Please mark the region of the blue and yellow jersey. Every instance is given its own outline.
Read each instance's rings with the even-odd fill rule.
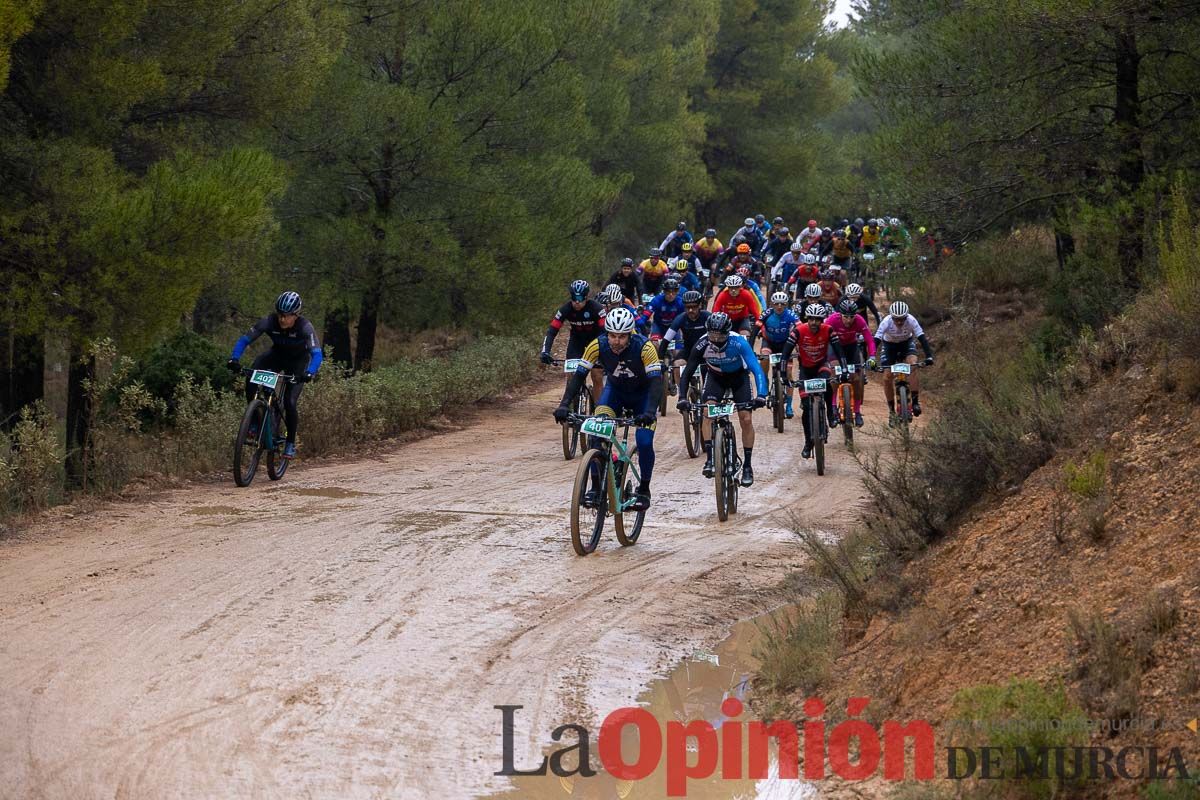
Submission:
[[[651,378],[659,376],[661,369],[660,358],[654,345],[645,337],[639,334],[633,334],[627,347],[618,354],[612,351],[606,335],[599,337],[588,344],[575,374],[584,375],[595,366],[601,366],[604,370],[609,383],[619,390],[632,392],[648,388]]]

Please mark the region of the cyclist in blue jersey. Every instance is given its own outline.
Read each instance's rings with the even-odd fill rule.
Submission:
[[[801,319],[787,306],[789,298],[787,292],[781,291],[771,295],[771,308],[764,314],[759,323],[762,334],[760,353],[764,370],[766,369],[766,361],[770,354],[783,354],[790,332]],[[785,415],[787,419],[793,419],[793,389],[789,384],[786,391]],[[790,381],[792,376],[790,359],[782,365],[782,374]]]
[[[689,260],[686,256],[682,256],[674,262],[672,275],[680,284],[681,291],[685,292],[691,290],[701,291],[702,285],[699,275],[699,269],[698,262],[694,256]]]
[[[304,383],[314,378],[323,360],[323,353],[313,326],[310,321],[299,315],[302,305],[300,294],[289,290],[278,297],[275,304],[275,313],[261,319],[245,334],[240,337],[234,346],[227,365],[232,372],[241,372],[240,358],[251,343],[265,333],[273,343],[270,349],[256,357],[251,369],[259,369],[294,375],[296,383],[285,384],[282,398],[285,414],[286,442],[283,457],[289,459],[295,457],[298,426],[298,400]],[[247,377],[245,391],[248,402],[254,398],[255,389]],[[252,431],[252,436],[257,436],[257,431]]]
[[[766,405],[767,381],[749,342],[739,335],[732,335],[732,321],[724,312],[714,312],[706,320],[706,333],[691,350],[679,385],[686,386],[692,375],[702,362],[709,367],[700,402],[719,402],[727,389],[732,390],[734,403],[751,403],[751,375],[757,391],[752,403],[756,409]],[[738,415],[742,435],[744,455],[741,485],[747,487],[754,483],[751,461],[754,438],[751,410],[739,410]],[[702,419],[701,437],[706,456],[703,474],[709,478],[713,477],[713,460],[710,422],[706,417]],[[686,408],[686,401],[681,399],[679,406],[682,411]]]
[[[569,382],[561,402],[554,412],[555,421],[564,423],[570,415],[569,401],[577,395],[592,366],[603,367],[607,381],[597,404],[596,415],[613,417],[625,413],[633,414],[639,427],[635,435],[641,481],[637,488],[633,510],[646,510],[650,504],[650,485],[655,459],[653,444],[658,405],[662,389],[661,367],[658,355],[648,339],[635,333],[635,317],[631,310],[618,307],[606,314],[605,333],[591,342],[585,350],[579,366]],[[597,501],[592,491],[583,500],[590,508]],[[599,485],[599,476],[593,476],[592,486]]]
[[[672,348],[672,367],[678,387],[678,369],[686,363],[687,355],[704,334],[706,321],[711,312],[703,309],[703,297],[699,290],[691,290],[683,293],[682,297],[685,313],[677,316],[665,334],[664,339]]]
[[[651,300],[645,309],[644,316],[650,320],[650,334],[649,338],[661,355],[663,346],[661,341],[674,319],[685,312],[684,302],[679,295],[680,284],[676,279],[672,277],[666,279],[663,283],[663,290]]]

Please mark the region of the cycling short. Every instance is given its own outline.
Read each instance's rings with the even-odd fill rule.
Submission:
[[[772,341],[763,337],[760,342],[760,348],[766,348],[770,354],[780,354],[782,353],[787,342],[787,339],[777,342]]]
[[[733,320],[733,331],[746,331],[748,332],[752,330],[754,326],[754,319],[750,316],[746,316],[739,320]]]
[[[616,416],[627,415],[634,416],[643,412],[656,413],[656,405],[652,404],[647,410],[647,388],[634,391],[621,391],[608,381],[601,393],[594,414],[601,415]]]
[[[847,363],[853,364],[857,364],[861,363],[859,348],[861,346],[856,342],[849,344],[841,343],[841,348]],[[831,345],[828,350],[827,357],[829,363],[834,363],[838,361]]]
[[[706,377],[701,397],[701,402],[718,401],[722,399],[727,389],[732,389],[734,403],[747,403],[751,401],[751,373],[747,370],[743,369],[733,373],[723,373],[711,369]]]
[[[917,354],[915,338],[910,338],[901,342],[893,342],[883,341],[881,352],[881,363],[886,365],[904,362],[908,356],[916,356]]]

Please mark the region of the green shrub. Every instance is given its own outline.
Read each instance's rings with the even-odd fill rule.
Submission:
[[[1108,457],[1103,451],[1096,451],[1079,464],[1068,462],[1064,467],[1064,475],[1067,488],[1076,495],[1088,498],[1097,498],[1105,487],[1105,478],[1108,467]]]
[[[63,496],[64,466],[64,454],[57,431],[57,422],[41,400],[22,409],[17,423],[9,435],[0,434],[0,516],[39,511],[59,502]]]
[[[1200,344],[1200,334],[1197,330],[1196,320],[1200,315],[1200,261],[1196,258],[1200,250],[1200,231],[1191,211],[1186,189],[1181,176],[1172,185],[1169,220],[1165,226],[1160,222],[1157,239],[1157,261],[1168,301],[1174,313],[1176,322],[1172,329],[1180,332],[1189,339],[1182,344],[1193,353]]]
[[[173,403],[176,388],[184,379],[184,374],[191,375],[194,380],[201,383],[207,380],[215,387],[225,387],[231,384],[231,376],[224,366],[229,354],[205,337],[182,328],[173,335],[157,344],[136,363],[130,377],[133,381],[140,381],[152,395],[169,404]],[[172,404],[169,408],[173,413],[175,409]]]
[[[770,691],[784,693],[799,689],[807,691],[814,690],[827,680],[837,653],[841,627],[842,599],[838,591],[828,591],[819,595],[809,603],[794,609],[774,613],[767,622],[758,624],[762,639],[754,655],[760,661],[759,678]]]
[[[957,691],[953,703],[953,714],[956,730],[965,732],[951,743],[956,746],[986,746],[1000,748],[1005,757],[1004,776],[1013,776],[1012,780],[979,782],[976,788],[981,793],[1031,798],[1046,798],[1055,796],[1065,787],[1074,771],[1071,751],[1067,751],[1064,775],[1057,773],[1052,749],[1046,759],[1046,777],[1034,776],[1017,777],[1022,764],[1018,761],[1017,748],[1022,748],[1032,760],[1042,748],[1068,748],[1085,745],[1089,738],[1087,718],[1082,709],[1070,701],[1062,685],[1048,690],[1032,680],[1014,679],[1004,686],[980,685]]]
[[[1168,782],[1158,781],[1152,781],[1144,786],[1139,795],[1142,800],[1200,800],[1200,779],[1194,778],[1187,779],[1174,779]]]

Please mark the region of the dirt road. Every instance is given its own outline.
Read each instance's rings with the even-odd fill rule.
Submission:
[[[564,462],[550,411],[556,389],[485,412],[473,426],[398,448],[388,454],[344,463],[297,464],[282,483],[200,485],[72,518],[60,513],[0,546],[0,796],[16,798],[463,798],[500,790],[501,704],[518,704],[518,765],[530,763],[554,727],[572,721],[593,727],[611,710],[631,703],[641,688],[697,647],[718,642],[734,622],[778,602],[774,587],[801,559],[781,508],[829,528],[831,507],[850,510],[861,495],[858,472],[834,431],[828,475],[818,480],[811,462],[800,462],[799,415],[780,436],[760,412],[755,486],[742,492],[738,516],[718,524],[710,487],[684,452],[675,412],[659,428],[654,507],[638,545],[621,549],[608,529],[597,553],[581,559],[570,550],[566,504],[575,463]],[[878,421],[882,403],[875,385],[868,388],[868,416]]]

